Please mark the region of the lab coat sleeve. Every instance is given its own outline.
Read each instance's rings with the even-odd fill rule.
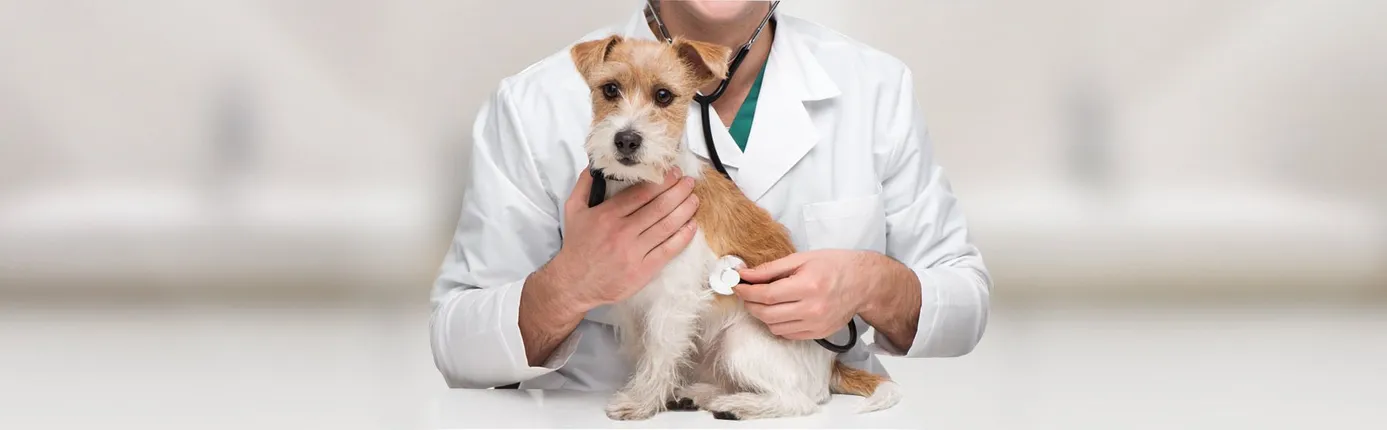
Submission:
[[[883,99],[881,110],[883,144],[878,151],[882,175],[882,192],[886,213],[887,237],[886,254],[908,266],[919,279],[923,291],[917,332],[909,351],[902,351],[878,332],[874,337],[874,352],[906,357],[948,357],[964,355],[972,351],[983,335],[988,317],[991,280],[978,249],[971,243],[964,217],[942,169],[934,160],[932,146],[921,111],[915,99],[911,72],[905,68],[898,91]]]
[[[451,388],[485,388],[525,381],[552,371],[564,365],[573,352],[579,336],[575,333],[561,344],[543,367],[529,366],[518,324],[520,296],[527,276],[549,260],[561,247],[559,207],[544,186],[543,172],[538,168],[519,116],[503,85],[483,106],[472,129],[473,150],[459,219],[451,244],[432,290],[431,343],[435,364]]]

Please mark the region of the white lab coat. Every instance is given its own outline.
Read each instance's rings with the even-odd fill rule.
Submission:
[[[789,228],[797,249],[845,248],[881,251],[912,268],[921,281],[923,302],[914,344],[904,352],[879,335],[839,357],[843,362],[884,374],[873,353],[919,357],[957,356],[970,352],[985,331],[991,282],[977,249],[970,242],[964,219],[940,167],[935,164],[923,117],[913,97],[912,72],[899,60],[809,22],[777,12],[778,23],[746,153],[740,151],[725,128],[714,125],[715,146],[739,188]],[[560,250],[564,225],[562,206],[587,158],[582,146],[592,118],[589,94],[565,48],[504,81],[479,113],[474,125],[470,177],[453,243],[432,291],[431,337],[435,362],[450,387],[482,388],[522,382],[521,388],[599,390],[618,389],[627,375],[605,308],[594,309],[542,367],[529,367],[518,325],[519,301],[525,278]],[[585,41],[618,32],[630,37],[655,38],[638,12],[627,23],[587,35]],[[689,114],[685,145],[706,159],[699,114]],[[843,343],[846,328],[834,340]]]

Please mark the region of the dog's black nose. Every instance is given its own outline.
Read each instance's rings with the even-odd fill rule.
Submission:
[[[643,139],[640,134],[632,130],[625,130],[617,133],[614,138],[614,143],[619,153],[623,155],[629,156],[636,152],[640,147]]]

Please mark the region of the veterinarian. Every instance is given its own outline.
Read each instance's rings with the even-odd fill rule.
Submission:
[[[914,99],[913,73],[898,59],[812,23],[777,11],[712,109],[725,127],[713,126],[716,152],[741,190],[790,229],[799,253],[740,273],[745,283],[734,289],[751,313],[787,339],[829,339],[843,345],[849,319],[874,329],[872,338],[838,357],[848,365],[885,374],[875,354],[912,357],[952,357],[969,353],[982,338],[987,319],[991,281],[942,169],[936,163],[921,109]],[[590,93],[565,48],[503,81],[475,119],[469,184],[453,241],[432,291],[431,341],[435,362],[450,388],[486,388],[520,383],[520,388],[616,390],[630,372],[620,358],[608,305],[633,295],[694,237],[687,227],[656,238],[637,235],[655,222],[588,209],[584,187],[575,186],[586,171],[585,141],[592,120]],[[587,41],[615,33],[634,38],[657,39],[652,15],[659,17],[672,35],[738,48],[746,43],[771,8],[768,2],[691,1],[644,2],[626,22],[585,36]],[[672,180],[627,189],[606,202],[655,209],[682,226],[693,214],[677,207],[695,203],[688,182]],[[707,159],[703,141],[689,141],[690,150]]]

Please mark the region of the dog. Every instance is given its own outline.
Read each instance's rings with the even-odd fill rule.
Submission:
[[[653,281],[629,299],[612,306],[625,359],[632,362],[633,374],[606,406],[606,414],[614,420],[642,420],[666,410],[707,410],[720,419],[759,419],[811,415],[835,393],[866,397],[861,413],[893,407],[902,397],[898,386],[889,379],[839,363],[834,354],[811,341],[793,341],[774,336],[764,324],[749,314],[735,297],[713,294],[707,280],[721,256],[735,255],[751,268],[795,253],[788,230],[748,198],[733,183],[689,151],[683,137],[690,104],[698,89],[719,81],[727,75],[730,48],[676,37],[671,43],[614,36],[574,44],[569,54],[591,93],[594,122],[584,145],[593,169],[601,169],[608,178],[607,197],[640,182],[663,182],[666,172],[676,167],[695,180],[694,194],[700,202],[695,217],[697,229],[693,241],[658,273]]]

